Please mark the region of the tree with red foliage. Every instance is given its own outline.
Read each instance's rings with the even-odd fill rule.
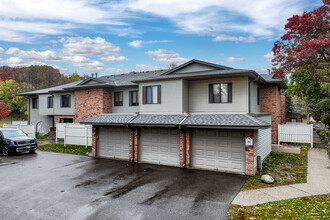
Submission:
[[[287,20],[289,21],[285,26],[286,33],[281,38],[281,40],[275,42],[273,49],[274,57],[272,61],[273,63],[273,73],[276,78],[282,78],[286,75],[290,75],[290,81],[288,93],[293,96],[297,96],[314,105],[322,101],[324,105],[322,108],[328,108],[329,102],[329,96],[330,92],[329,87],[329,70],[330,36],[329,32],[330,28],[330,9],[329,11],[330,0],[323,0],[323,5],[316,9],[310,12],[304,12],[301,16],[295,15]]]
[[[0,101],[0,120],[5,119],[10,113],[11,112],[6,104]]]

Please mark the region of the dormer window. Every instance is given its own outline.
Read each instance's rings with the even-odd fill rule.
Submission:
[[[232,103],[232,83],[218,83],[216,84],[209,84],[209,103]]]

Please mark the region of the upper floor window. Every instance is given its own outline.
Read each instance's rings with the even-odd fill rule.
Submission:
[[[120,92],[114,92],[114,106],[123,106],[123,93],[122,91]]]
[[[257,91],[257,105],[260,105],[260,89],[258,86]]]
[[[159,85],[155,86],[143,86],[143,104],[160,104],[161,102],[161,86]]]
[[[47,108],[53,108],[53,96],[48,96],[47,99]]]
[[[38,98],[32,98],[32,109],[37,109],[38,107]]]
[[[129,106],[137,106],[139,105],[138,98],[138,91],[129,91]]]
[[[71,95],[61,95],[60,98],[61,105],[59,105],[63,108],[64,107],[71,107]]]
[[[209,84],[209,103],[232,103],[232,83],[218,83],[216,84]]]

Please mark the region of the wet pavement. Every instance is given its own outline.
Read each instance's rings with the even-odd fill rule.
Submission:
[[[196,170],[192,170],[145,164],[132,164],[122,161],[99,159],[75,155],[37,151],[35,154],[28,154],[5,157],[0,156],[0,207],[1,219],[118,219],[227,219],[227,213],[230,203],[235,197],[247,179],[246,176]]]

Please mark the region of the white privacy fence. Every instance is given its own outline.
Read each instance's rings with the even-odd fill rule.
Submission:
[[[68,144],[77,145],[92,146],[92,125],[75,124],[71,123],[57,123],[56,126],[56,141],[60,138],[64,139],[64,145]]]
[[[35,125],[25,125],[17,124],[15,125],[3,124],[3,128],[14,128],[22,130],[22,131],[28,135],[28,136],[36,138],[35,137],[35,133],[36,133],[35,129]]]
[[[278,144],[280,144],[280,142],[284,142],[303,143],[310,143],[312,148],[313,146],[313,126],[312,124],[298,123],[286,123],[288,124],[278,125]]]
[[[28,125],[28,121],[12,121],[12,125]]]

